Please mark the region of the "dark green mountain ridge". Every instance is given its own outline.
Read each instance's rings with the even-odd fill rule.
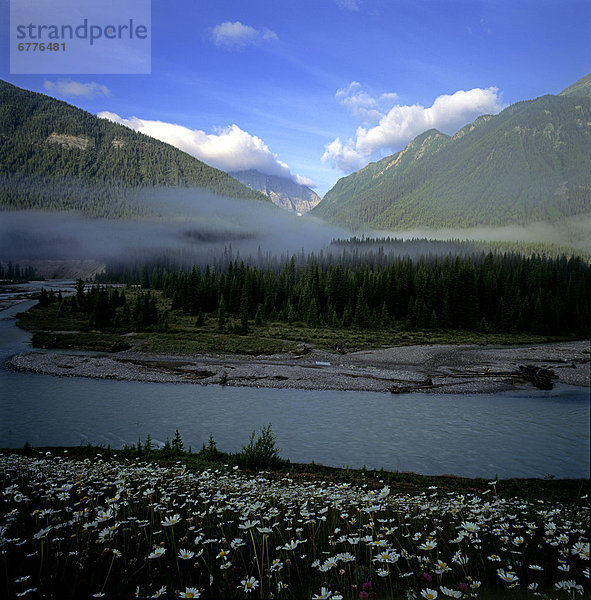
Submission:
[[[245,186],[223,171],[211,167],[173,146],[93,115],[68,103],[0,81],[0,209],[77,210],[94,217],[134,217],[153,213],[155,209],[137,200],[139,190],[161,187],[198,188],[206,192],[229,197],[269,202],[266,196]]]
[[[394,229],[490,226],[531,223],[538,221],[554,222],[573,215],[591,212],[591,76],[586,76],[556,96],[549,95],[511,105],[498,114],[482,116],[450,137],[436,130],[429,130],[413,139],[404,149],[339,180],[312,212],[318,216],[337,224],[355,229]]]
[[[586,75],[564,90],[558,95],[562,96],[566,96],[573,95],[580,96],[591,97],[591,73]]]

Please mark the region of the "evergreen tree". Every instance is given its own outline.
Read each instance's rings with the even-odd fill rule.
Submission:
[[[49,296],[46,289],[42,287],[40,294],[39,293],[38,307],[43,308],[44,308],[50,305]]]
[[[85,288],[83,280],[81,278],[77,280],[76,289],[76,299],[78,310],[83,311],[85,307],[84,303],[85,297]]]
[[[255,326],[262,326],[263,324],[263,315],[262,306],[263,305],[259,304],[256,311],[255,318],[254,323],[255,321]]]
[[[318,309],[315,298],[312,297],[309,304],[308,308],[306,312],[306,322],[309,327],[317,327],[319,324],[319,314]]]
[[[225,332],[227,325],[227,313],[226,309],[225,300],[223,295],[220,300],[218,309],[217,314],[217,318],[216,323],[218,332]]]
[[[242,334],[248,333],[249,329],[249,305],[247,292],[245,286],[243,288],[241,296],[239,313],[240,321],[240,329]]]
[[[174,454],[182,454],[184,450],[184,446],[181,435],[178,429],[176,429],[175,434],[172,441],[171,449]]]
[[[542,306],[541,294],[538,294],[535,301],[533,311],[531,326],[531,331],[538,334],[546,332],[546,325],[544,321],[544,312]]]
[[[368,328],[370,325],[370,312],[365,299],[364,293],[361,287],[357,295],[357,299],[355,307],[354,320],[354,326],[361,328]]]

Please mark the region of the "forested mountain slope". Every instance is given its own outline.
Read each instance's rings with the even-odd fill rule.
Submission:
[[[549,95],[511,105],[496,116],[482,116],[450,137],[435,130],[427,131],[411,141],[405,149],[338,181],[313,211],[316,215],[338,224],[354,228],[395,229],[420,227],[437,228],[488,225],[525,224],[537,221],[554,222],[562,218],[591,211],[591,79],[588,75],[557,96]]]
[[[199,188],[218,195],[269,202],[266,196],[243,185],[230,176],[167,144],[96,116],[66,103],[41,94],[22,89],[0,80],[0,209],[39,209],[62,210],[75,209],[94,216],[121,217],[139,216],[150,209],[133,200],[136,190],[163,186],[168,187]]]
[[[562,96],[573,95],[580,96],[591,97],[591,73],[586,75],[564,90],[558,95]]]

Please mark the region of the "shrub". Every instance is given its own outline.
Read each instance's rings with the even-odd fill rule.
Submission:
[[[284,462],[279,455],[279,450],[276,444],[276,438],[272,431],[270,422],[266,427],[263,427],[259,436],[255,441],[256,430],[252,431],[249,442],[241,451],[237,457],[237,461],[241,467],[256,470],[275,468],[281,466]]]
[[[209,440],[207,446],[204,443],[200,452],[199,451],[199,456],[207,461],[219,461],[226,458],[227,456],[225,453],[218,450],[217,445],[213,437],[213,434],[210,433]]]

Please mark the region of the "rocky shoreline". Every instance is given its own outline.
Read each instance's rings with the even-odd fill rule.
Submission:
[[[14,356],[7,363],[12,369],[58,376],[69,376],[165,383],[188,383],[269,388],[388,392],[491,393],[511,389],[533,389],[533,385],[518,375],[519,365],[528,365],[553,371],[556,383],[590,387],[591,356],[589,340],[525,346],[428,345],[395,347],[362,351],[341,355],[303,346],[298,354],[282,354],[254,357],[228,354],[179,356],[175,355],[158,355],[127,351],[112,354],[32,352]]]

